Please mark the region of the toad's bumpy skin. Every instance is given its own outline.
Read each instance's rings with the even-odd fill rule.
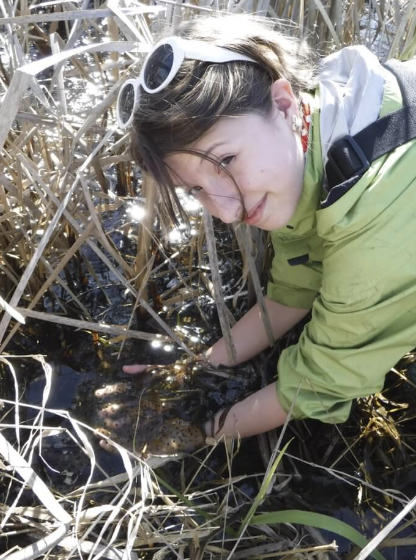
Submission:
[[[183,361],[170,366],[154,366],[147,372],[121,379],[116,375],[115,380],[100,387],[91,387],[91,381],[86,382],[77,392],[77,404],[74,412],[77,417],[96,429],[100,433],[137,454],[150,455],[167,455],[193,451],[205,444],[205,437],[199,427],[220,408],[224,408],[247,394],[253,376],[241,369],[242,376],[234,370],[214,368],[205,362]],[[112,450],[110,445],[104,445],[105,449]]]
[[[203,446],[205,442],[205,437],[200,428],[192,425],[179,418],[175,418],[162,422],[158,422],[151,427],[147,424],[137,426],[137,432],[135,429],[135,424],[121,422],[120,425],[116,425],[111,429],[97,427],[97,431],[115,441],[127,449],[137,454],[148,455],[170,455],[180,453],[188,453]]]
[[[190,452],[204,445],[205,441],[205,437],[200,429],[178,418],[174,418],[165,422],[159,431],[159,433],[149,440],[145,449],[146,452],[152,454],[173,454],[181,452]]]
[[[167,368],[155,368],[147,375],[141,375],[128,381],[120,381],[103,387],[95,392],[95,402],[91,410],[90,423],[101,433],[137,454],[167,455],[193,451],[205,444],[205,437],[200,428],[188,421],[179,417],[181,410],[190,394],[199,396],[199,391],[184,388],[184,372]]]

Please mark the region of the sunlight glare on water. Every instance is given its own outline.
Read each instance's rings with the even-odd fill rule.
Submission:
[[[99,102],[103,96],[103,88],[99,73],[97,72],[91,73],[91,78],[97,81],[84,81],[82,90],[73,101],[73,105],[71,110],[76,114],[86,110],[84,108],[89,107],[96,106]]]
[[[196,214],[200,212],[202,208],[200,203],[195,199],[191,197],[185,197],[183,200],[183,206],[186,212],[193,214]]]
[[[193,215],[197,215],[201,213],[202,207],[200,203],[196,199],[191,196],[186,194],[185,190],[182,188],[177,188],[176,191],[178,195],[179,199],[184,210],[188,213]]]
[[[189,229],[187,229],[187,227],[184,223],[180,223],[178,227],[174,228],[169,232],[168,237],[169,240],[172,244],[179,243],[183,242],[185,238],[189,233]]]
[[[134,204],[128,208],[127,212],[129,213],[132,220],[138,222],[142,220],[146,214],[146,213],[143,206],[138,204]]]
[[[183,239],[183,235],[179,230],[178,228],[174,228],[169,234],[168,236],[171,243],[181,243],[182,239]]]

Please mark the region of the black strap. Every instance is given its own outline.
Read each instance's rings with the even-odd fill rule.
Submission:
[[[385,68],[395,75],[400,88],[403,100],[403,105],[407,105],[416,104],[415,76],[416,68],[415,64],[416,64],[415,60],[404,63],[396,59],[391,59],[386,63]]]
[[[356,176],[361,175],[367,171],[373,161],[416,137],[416,69],[414,65],[394,61],[390,61],[385,67],[392,72],[398,80],[402,94],[404,106],[400,109],[380,118],[365,128],[353,137],[347,135],[335,142],[328,151],[328,161],[325,168],[328,184],[328,190],[335,186]]]

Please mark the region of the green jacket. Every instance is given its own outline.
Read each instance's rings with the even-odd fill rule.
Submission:
[[[312,309],[312,319],[305,327],[297,344],[284,350],[279,358],[277,388],[279,401],[287,411],[294,401],[292,416],[296,418],[313,418],[332,423],[343,422],[349,415],[352,399],[372,394],[382,389],[386,372],[407,352],[416,346],[416,141],[411,142],[378,159],[354,186],[334,203],[325,208],[320,205],[326,194],[322,189],[323,169],[319,133],[319,110],[314,110],[303,191],[295,214],[289,225],[273,233],[272,238],[275,254],[271,270],[272,280],[268,286],[268,297],[287,306]],[[396,79],[392,76],[386,80],[383,97],[381,116],[401,107],[401,95]],[[292,264],[306,259],[305,254],[309,259],[303,264]],[[312,103],[317,107],[318,91]]]

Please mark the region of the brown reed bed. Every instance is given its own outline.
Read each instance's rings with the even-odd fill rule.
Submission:
[[[128,137],[115,128],[114,106],[118,88],[137,68],[155,33],[182,18],[195,17],[212,9],[248,11],[294,21],[293,32],[307,37],[322,53],[350,43],[364,43],[382,58],[415,56],[416,2],[312,1],[243,0],[237,4],[201,2],[180,3],[164,0],[147,4],[108,2],[7,2],[0,3],[0,277],[2,391],[7,378],[13,389],[4,399],[0,439],[2,499],[1,512],[0,557],[16,560],[40,557],[71,558],[189,558],[195,559],[246,558],[339,558],[336,545],[320,532],[318,519],[295,522],[287,513],[286,522],[258,521],[246,514],[255,503],[258,515],[270,511],[302,461],[315,464],[307,444],[285,455],[287,473],[272,462],[290,432],[305,440],[309,427],[302,424],[259,438],[264,467],[248,477],[233,474],[237,442],[223,444],[223,474],[210,478],[212,448],[182,464],[178,486],[168,482],[169,476],[118,446],[126,474],[105,473],[102,482],[92,482],[92,473],[100,467],[88,436],[91,430],[66,412],[48,409],[47,398],[53,372],[42,356],[42,346],[28,358],[11,353],[13,342],[27,335],[31,320],[86,330],[110,342],[118,354],[127,339],[172,341],[189,356],[198,350],[168,320],[168,316],[189,299],[197,300],[202,289],[209,293],[217,305],[222,331],[227,339],[233,319],[231,308],[224,303],[218,260],[225,258],[218,250],[210,217],[195,215],[192,224],[198,233],[183,245],[172,245],[163,216],[159,215],[155,185],[131,163]],[[413,413],[398,390],[412,383],[405,374],[415,360],[412,354],[394,372],[388,393],[361,401],[355,427],[326,433],[328,448],[317,469],[354,487],[364,496],[382,496],[374,509],[388,526],[355,559],[365,560],[384,538],[383,547],[400,547],[415,544],[414,537],[401,538],[400,531],[412,523],[414,500],[371,477],[375,470],[362,466],[362,456],[372,466],[385,462],[389,476],[410,475],[415,461]],[[91,475],[85,483],[65,494],[56,491],[30,465],[49,436],[64,429],[89,463]],[[122,322],[106,322],[80,296],[88,284],[98,285],[111,306],[104,276],[128,295],[128,315]],[[36,407],[19,402],[23,392],[14,366],[24,359],[41,364],[46,381],[42,403],[28,424],[22,410]],[[235,233],[235,245],[243,256],[241,295],[248,284],[250,298],[262,301],[261,282],[253,256],[265,240],[241,227]],[[126,209],[137,211],[137,202],[146,212],[142,220],[126,219],[116,225],[132,240],[133,249],[125,254],[115,243],[108,217]],[[172,266],[170,273],[177,283],[156,297],[167,312],[163,319],[157,311],[151,285],[177,252],[182,256],[182,267]],[[158,327],[159,334],[136,329],[136,315],[143,309]],[[43,420],[46,412],[67,420],[72,430],[50,426]],[[242,483],[251,478],[257,490],[256,496],[248,496]],[[210,265],[196,271],[191,264],[195,259]],[[344,460],[352,462],[357,474],[346,473]],[[197,479],[200,472],[207,472],[208,486]],[[198,274],[199,288],[191,283]],[[387,508],[401,513],[388,516]]]

